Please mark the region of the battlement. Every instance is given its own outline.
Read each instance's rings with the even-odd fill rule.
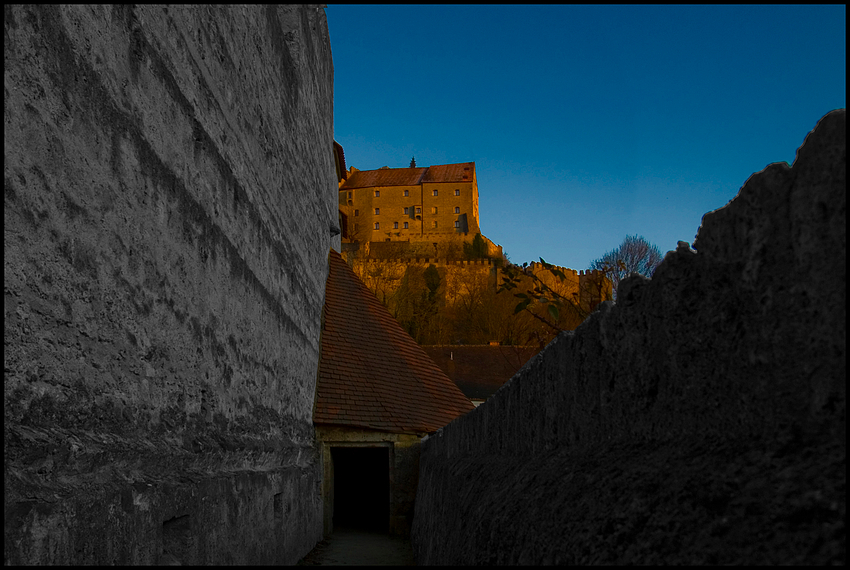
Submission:
[[[424,258],[394,259],[383,259],[367,258],[362,261],[367,264],[390,264],[413,265],[428,265],[433,264],[437,266],[491,266],[495,265],[494,260],[487,258],[468,260],[458,260],[422,257]]]
[[[560,266],[552,265],[553,268],[561,271],[566,275],[570,275],[582,277],[599,277],[605,274],[601,271],[596,269],[580,270],[576,270]],[[541,271],[545,271],[546,269],[541,262],[531,262],[528,266],[535,274]]]

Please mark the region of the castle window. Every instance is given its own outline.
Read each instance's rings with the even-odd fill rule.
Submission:
[[[375,190],[375,197],[380,197],[380,192],[379,190]]]
[[[394,229],[398,229],[398,222],[394,222]]]
[[[404,207],[404,215],[409,215],[409,209],[408,207]]]
[[[352,192],[348,192],[347,195],[347,197],[348,199],[352,199]]]
[[[454,209],[454,213],[457,214],[461,213],[460,212],[460,208],[459,207],[455,207]]]
[[[431,212],[433,214],[437,214],[437,207],[432,207]]]
[[[437,228],[437,221],[435,220],[436,221],[432,221],[432,228]]]
[[[359,216],[359,210],[357,209],[355,209],[354,215],[357,216]]]
[[[455,189],[455,196],[459,196],[460,195],[460,191],[459,189]]]
[[[421,207],[416,207],[416,214],[421,214]]]
[[[408,229],[408,222],[404,222],[403,225],[403,229]]]
[[[375,222],[374,227],[375,230],[381,229],[379,227],[379,222]]]
[[[379,215],[380,213],[379,208],[375,208],[375,215]]]
[[[408,197],[409,196],[409,192],[408,190],[404,190],[404,197]]]
[[[438,196],[438,191],[439,190],[435,189],[433,191],[433,196]]]
[[[459,220],[456,220],[454,223],[454,227],[457,228],[461,227],[460,226],[460,224]]]

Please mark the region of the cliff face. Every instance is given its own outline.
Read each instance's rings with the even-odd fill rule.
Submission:
[[[729,205],[705,215],[693,250],[684,242],[667,256],[651,280],[635,276],[620,283],[617,304],[605,303],[573,333],[563,333],[488,401],[424,441],[412,538],[418,564],[587,564],[844,563],[846,495],[846,129],[844,109],[827,114],[805,140],[792,167],[777,162],[751,177]]]
[[[6,6],[4,60],[4,235],[5,335],[4,378],[5,562],[29,564],[294,563],[321,538],[321,505],[315,492],[320,476],[311,421],[328,250],[336,221],[337,188],[332,152],[333,69],[324,10],[313,6],[77,6]]]

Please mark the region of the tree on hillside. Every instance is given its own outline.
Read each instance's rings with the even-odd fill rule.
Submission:
[[[606,253],[600,258],[590,264],[591,269],[597,269],[605,272],[613,283],[616,299],[616,290],[620,281],[633,272],[651,278],[655,270],[662,260],[663,256],[658,247],[651,243],[642,236],[634,235],[627,235],[618,247]]]
[[[441,344],[446,343],[445,339],[451,336],[451,325],[442,309],[445,304],[445,288],[443,280],[436,266],[432,264],[424,269],[416,265],[407,266],[400,285],[393,296],[392,301],[388,306],[392,315],[412,338],[419,344]]]
[[[464,249],[465,257],[468,259],[479,259],[488,257],[488,250],[487,245],[484,241],[480,233],[476,233],[471,243],[464,243]]]

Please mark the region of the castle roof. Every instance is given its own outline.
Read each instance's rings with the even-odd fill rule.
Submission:
[[[362,282],[337,252],[331,251],[329,255],[330,268],[326,288],[324,321],[314,422],[318,424],[350,426],[396,433],[433,432],[474,408],[471,402],[402,328],[375,296]]]
[[[453,164],[438,165],[422,168],[388,168],[355,172],[339,189],[346,190],[360,188],[394,186],[410,186],[425,183],[456,182],[472,182],[475,166],[474,162]]]
[[[425,345],[423,349],[445,373],[449,376],[468,398],[485,400],[493,394],[518,371],[524,364],[541,350],[539,346],[440,345]]]

